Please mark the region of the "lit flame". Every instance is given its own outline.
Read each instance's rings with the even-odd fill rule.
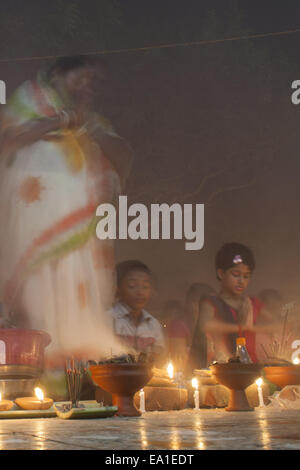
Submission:
[[[261,377],[256,380],[256,385],[259,387],[261,387],[263,383],[263,379]]]
[[[192,381],[192,387],[197,390],[198,390],[198,380],[197,378],[193,378]]]
[[[170,379],[173,379],[174,377],[174,367],[172,363],[173,362],[170,362],[167,367],[167,371]]]
[[[44,394],[42,390],[38,387],[36,387],[34,391],[35,391],[35,394],[37,398],[41,401],[45,400],[44,399]]]
[[[295,365],[298,365],[300,362],[298,357],[297,357],[293,360],[293,364]]]

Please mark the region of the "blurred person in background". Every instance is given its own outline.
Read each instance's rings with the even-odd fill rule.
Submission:
[[[215,295],[215,289],[204,283],[193,283],[187,291],[185,299],[185,317],[189,326],[190,334],[189,352],[186,370],[187,375],[192,375],[193,369],[207,368],[207,344],[206,335],[202,328],[202,324],[199,307],[203,299],[210,295]]]
[[[163,307],[163,315],[165,319],[166,327],[166,334],[167,338],[169,359],[173,362],[176,370],[183,372],[185,369],[188,356],[188,350],[190,342],[191,333],[184,312],[183,304],[179,301],[174,299],[166,302]]]
[[[46,70],[39,72],[35,80],[28,80],[17,89],[1,109],[0,156],[0,238],[1,247],[0,295],[10,312],[16,312],[26,318],[28,328],[46,330],[53,340],[47,350],[49,364],[61,364],[62,355],[78,355],[88,358],[99,357],[99,334],[105,331],[101,345],[103,349],[108,348],[112,335],[110,321],[104,313],[112,301],[114,286],[114,250],[110,240],[97,240],[95,230],[98,219],[95,215],[98,204],[116,201],[128,174],[133,153],[126,141],[118,136],[109,121],[92,109],[97,95],[103,91],[107,69],[105,63],[87,56],[60,58]]]

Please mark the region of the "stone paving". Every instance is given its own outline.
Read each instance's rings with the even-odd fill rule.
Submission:
[[[0,420],[0,450],[182,450],[235,450],[248,449],[255,450],[300,449],[300,410],[285,410],[263,409],[258,408],[253,412],[227,412],[223,409],[202,409],[197,411],[192,409],[178,411],[156,412],[147,412],[140,418],[123,418],[117,417],[102,419],[80,420],[64,420],[57,418],[45,418],[10,420]]]

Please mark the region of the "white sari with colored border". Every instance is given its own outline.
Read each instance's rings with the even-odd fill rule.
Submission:
[[[89,137],[88,122],[85,127],[71,131],[60,131],[19,150],[14,154],[1,154],[0,195],[0,241],[1,245],[0,286],[2,299],[12,311],[19,311],[27,317],[30,328],[44,330],[50,334],[52,341],[47,349],[49,353],[63,351],[86,351],[100,355],[110,352],[114,340],[110,320],[105,313],[112,301],[114,285],[114,264],[112,241],[101,241],[96,238],[96,209],[99,204],[116,200],[120,185],[118,175],[97,144]],[[6,107],[1,129],[14,128],[31,120],[55,114],[60,105],[52,106],[50,89],[44,88],[38,83],[26,82],[17,91]]]

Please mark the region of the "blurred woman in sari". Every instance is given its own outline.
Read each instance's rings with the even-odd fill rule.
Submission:
[[[110,319],[104,315],[112,301],[114,289],[114,258],[112,242],[108,240],[101,241],[96,238],[96,207],[103,202],[115,202],[128,173],[132,156],[130,146],[115,133],[110,123],[92,110],[92,105],[105,77],[105,64],[87,57],[60,58],[45,72],[38,74],[37,79],[23,83],[10,98],[1,117],[0,164],[0,238],[1,248],[0,287],[2,298],[11,312],[21,312],[25,317],[29,328],[45,330],[51,335],[52,341],[48,349],[52,357],[79,352],[89,356],[110,350],[113,337],[110,328]]]

